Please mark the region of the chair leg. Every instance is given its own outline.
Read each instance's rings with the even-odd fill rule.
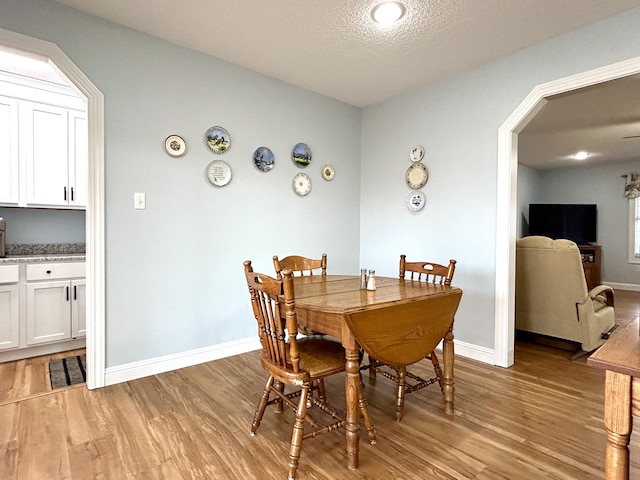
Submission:
[[[318,391],[318,401],[323,404],[326,404],[326,391],[324,381],[321,377],[320,379],[316,380],[317,387]]]
[[[257,431],[259,427],[269,400],[271,386],[272,386],[274,381],[274,377],[270,376],[267,381],[255,413],[251,428],[251,436],[255,436]]]
[[[406,367],[399,367],[397,370],[397,385],[398,389],[397,393],[396,412],[396,419],[399,423],[401,421],[403,414],[404,400],[405,396],[406,384]]]
[[[296,417],[293,429],[290,450],[289,474],[288,479],[293,480],[295,479],[295,474],[298,467],[304,432],[304,426],[307,410],[307,402],[309,391],[309,385],[303,385],[301,389],[301,394],[296,413]]]
[[[281,394],[283,394],[285,385],[281,382],[276,380],[274,380],[273,384],[273,388]],[[283,403],[281,399],[278,399],[275,404],[274,409],[274,413],[278,414],[283,412]]]
[[[376,431],[374,427],[372,418],[368,409],[368,404],[364,396],[361,391],[361,394],[358,403],[361,414],[363,418],[364,423],[370,443],[374,446],[377,442]]]
[[[370,381],[374,381],[376,379],[377,373],[376,369],[378,365],[376,360],[374,359],[369,355],[368,354],[369,366],[369,377]]]
[[[435,353],[435,351],[432,351],[429,355],[428,357],[431,361],[432,362],[436,377],[442,393],[444,394],[444,388],[442,378],[442,373],[438,359]]]

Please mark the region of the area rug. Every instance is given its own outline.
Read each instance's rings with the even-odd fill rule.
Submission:
[[[64,387],[86,382],[86,355],[78,355],[49,361],[49,371],[52,389]]]

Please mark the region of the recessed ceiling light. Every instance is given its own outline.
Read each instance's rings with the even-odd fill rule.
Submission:
[[[584,160],[589,157],[589,153],[584,151],[581,151],[573,155],[573,158],[577,160]]]
[[[398,2],[393,1],[391,2],[383,2],[374,7],[371,14],[375,22],[383,26],[389,26],[401,19],[405,12],[405,8],[404,5]]]

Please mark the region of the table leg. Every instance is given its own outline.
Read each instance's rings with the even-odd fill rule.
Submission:
[[[358,468],[359,446],[359,407],[358,403],[361,396],[361,390],[359,372],[359,362],[358,364],[359,349],[353,349],[349,348],[345,349],[346,359],[345,391],[346,403],[346,437],[348,460],[348,468],[353,470]]]
[[[454,395],[455,391],[454,378],[454,365],[453,324],[451,326],[445,335],[443,340],[443,365],[444,369],[443,376],[443,387],[445,399],[445,412],[448,414],[454,414]]]
[[[611,371],[606,371],[605,392],[605,404],[604,419],[607,432],[607,441],[605,457],[605,479],[610,480],[629,480],[629,442],[632,429],[631,396],[631,390],[632,378],[628,375]]]

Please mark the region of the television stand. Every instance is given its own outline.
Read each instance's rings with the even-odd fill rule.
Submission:
[[[597,245],[578,245],[581,255],[584,272],[588,290],[590,290],[599,285],[601,281],[601,246]]]

